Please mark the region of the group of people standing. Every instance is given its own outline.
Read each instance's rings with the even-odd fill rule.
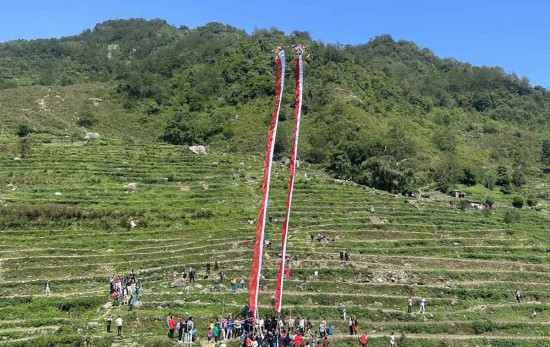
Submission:
[[[178,342],[191,343],[195,341],[196,337],[196,328],[192,317],[190,316],[184,320],[183,316],[176,316],[171,313],[166,317],[167,337],[173,340],[177,330]]]
[[[139,296],[141,289],[141,283],[140,279],[137,279],[133,269],[130,274],[126,276],[120,277],[111,276],[110,283],[110,292],[113,297],[113,306],[128,305],[129,311],[132,311],[133,306],[135,301],[139,301]]]
[[[217,319],[209,324],[207,334],[207,338],[209,342],[217,343],[224,340],[233,339],[239,339],[243,347],[250,347],[267,346],[271,347],[282,346],[293,346],[298,347],[305,346],[316,347],[321,346],[328,347],[329,342],[328,337],[332,334],[332,330],[324,317],[319,323],[318,335],[309,318],[303,317],[294,318],[290,317],[287,322],[286,317],[281,317],[277,319],[273,317],[266,319],[262,317],[258,319],[254,322],[249,313],[247,318],[239,318],[234,315],[230,315],[224,319]],[[311,339],[311,343],[306,343],[306,339]]]

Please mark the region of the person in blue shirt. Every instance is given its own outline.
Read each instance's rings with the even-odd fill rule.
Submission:
[[[230,339],[232,337],[233,323],[233,322],[230,317],[229,317],[227,321],[227,337],[225,338]]]

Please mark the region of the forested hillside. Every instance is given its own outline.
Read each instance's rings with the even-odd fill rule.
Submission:
[[[533,199],[547,198],[543,191],[525,187],[526,182],[545,180],[544,171],[550,163],[550,92],[498,67],[477,67],[451,59],[443,59],[409,41],[396,41],[387,35],[378,36],[361,45],[333,45],[311,40],[309,33],[297,31],[287,35],[276,29],[257,29],[251,34],[228,25],[212,23],[193,29],[183,26],[176,28],[161,20],[109,20],[75,36],[31,41],[16,40],[0,44],[0,116],[3,120],[0,129],[14,133],[23,125],[33,134],[56,133],[79,138],[87,131],[100,131],[104,137],[124,137],[133,140],[161,141],[184,145],[205,144],[222,151],[241,153],[261,153],[265,146],[265,135],[273,103],[273,48],[283,46],[287,51],[287,78],[277,144],[278,154],[287,154],[292,141],[294,72],[292,46],[298,43],[307,45],[311,60],[306,66],[300,158],[308,163],[323,165],[331,175],[389,191],[435,188],[445,192],[455,187],[473,186],[473,191],[481,196],[489,192],[518,193]],[[34,115],[22,116],[23,112],[52,92],[64,101],[61,108],[50,102],[50,117],[42,117],[40,108]]]

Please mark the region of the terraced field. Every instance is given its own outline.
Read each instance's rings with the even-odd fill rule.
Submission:
[[[262,158],[219,153],[197,156],[185,148],[150,144],[127,144],[107,139],[73,146],[67,138],[43,144],[36,139],[27,154],[21,158],[16,138],[2,135],[0,152],[0,344],[15,346],[38,345],[85,345],[91,346],[170,345],[165,333],[164,320],[168,312],[195,317],[201,344],[205,342],[206,326],[215,316],[242,311],[248,292],[212,291],[218,277],[203,278],[206,264],[217,260],[228,278],[248,276],[255,228],[254,223],[259,202]],[[359,344],[355,338],[347,337],[348,326],[340,317],[339,307],[345,302],[348,315],[358,315],[360,332],[368,332],[370,346],[387,346],[389,332],[395,331],[400,346],[550,346],[550,221],[546,211],[522,210],[520,221],[508,225],[502,220],[508,208],[499,206],[492,214],[459,210],[448,197],[432,194],[432,198],[406,198],[334,180],[315,167],[300,167],[294,195],[289,253],[292,258],[290,280],[285,281],[284,314],[310,316],[315,325],[323,315],[335,331],[331,346]],[[270,297],[274,290],[286,193],[287,167],[275,165],[268,215],[275,219],[267,225],[268,237],[274,244],[265,254],[263,290],[260,296],[261,315],[272,315]],[[109,279],[112,274],[127,274],[134,268],[144,285],[139,304],[133,311],[109,307]],[[193,265],[198,271],[198,279],[187,295],[181,287],[172,287],[172,273]],[[104,332],[105,316],[121,314],[125,323],[123,339]],[[427,299],[427,314],[406,314],[408,297],[414,298],[416,313],[421,295]],[[336,238],[329,243],[310,242],[309,235],[323,233]],[[338,253],[347,248],[352,260],[341,264]],[[46,279],[51,282],[52,296],[46,297],[42,290]],[[519,288],[524,298],[519,305],[514,299],[514,291]],[[312,276],[317,269],[319,280]]]

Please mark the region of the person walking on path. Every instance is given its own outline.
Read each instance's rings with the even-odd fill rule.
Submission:
[[[422,314],[426,313],[425,312],[425,304],[426,300],[423,296],[421,299],[419,312],[417,313]]]
[[[390,347],[396,347],[394,332],[392,331],[390,335]]]
[[[351,315],[348,320],[349,330],[350,335],[353,335],[353,318]]]
[[[106,325],[106,329],[107,333],[110,333],[111,330],[112,316],[110,313],[107,318]]]
[[[134,298],[133,294],[131,294],[129,299],[128,302],[129,307],[129,311],[132,311],[133,306],[134,302]]]
[[[323,347],[327,347],[329,346],[329,342],[328,337],[324,337],[323,343]]]
[[[516,290],[515,294],[515,298],[517,302],[517,303],[521,303],[521,295],[519,290]]]
[[[241,290],[244,290],[245,281],[244,277],[241,277],[240,282]]]
[[[408,306],[407,313],[409,313],[409,315],[412,311],[413,302],[412,298],[409,298],[408,301]]]
[[[122,336],[122,330],[123,322],[121,316],[119,315],[115,322],[116,322],[117,328],[117,336]]]

